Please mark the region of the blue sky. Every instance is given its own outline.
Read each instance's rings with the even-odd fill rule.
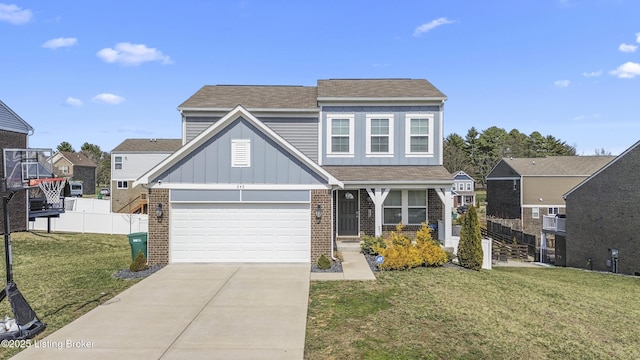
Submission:
[[[29,147],[54,148],[63,141],[68,141],[78,150],[85,141],[109,151],[127,138],[181,138],[181,119],[176,107],[204,85],[233,84],[316,85],[316,79],[341,78],[426,78],[449,97],[445,107],[445,134],[456,133],[463,136],[472,125],[480,131],[492,126],[551,135],[577,147],[579,154],[589,155],[602,148],[617,155],[640,139],[640,0],[436,1],[194,1],[170,2],[146,1],[0,1],[0,98],[36,129]]]

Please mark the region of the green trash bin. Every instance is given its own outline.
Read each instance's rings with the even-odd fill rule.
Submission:
[[[137,233],[132,233],[128,235],[130,246],[131,246],[132,260],[133,261],[139,252],[142,251],[146,259],[148,259],[147,251],[147,247],[148,233],[146,232],[139,232]]]

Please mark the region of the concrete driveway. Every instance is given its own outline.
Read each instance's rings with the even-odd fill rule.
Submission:
[[[309,264],[176,264],[169,265],[49,336],[36,342],[13,358],[18,359],[217,359],[303,359],[310,272]]]

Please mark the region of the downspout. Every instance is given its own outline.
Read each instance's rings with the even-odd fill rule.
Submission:
[[[337,248],[337,246],[334,229],[334,193],[336,189],[337,188],[332,188],[331,191],[331,210],[330,208],[331,216],[331,251],[330,256],[333,261],[337,261],[338,260],[334,255],[334,248]]]

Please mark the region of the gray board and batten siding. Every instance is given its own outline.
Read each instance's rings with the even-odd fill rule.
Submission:
[[[188,156],[154,179],[169,183],[203,184],[325,184],[326,180],[300,161],[245,119],[239,118],[193,151]],[[250,167],[231,167],[231,141],[236,139],[250,139]]]
[[[261,117],[258,119],[312,160],[318,162],[318,147],[317,143],[318,135],[318,119],[316,114],[316,117],[297,118],[269,117]],[[222,117],[205,117],[187,116],[185,122],[185,134],[186,142],[190,141],[216,122]]]
[[[440,138],[442,133],[441,124],[441,108],[438,104],[428,106],[322,106],[322,165],[440,165],[442,147],[438,145],[442,142]],[[377,114],[392,114],[394,118],[394,142],[393,157],[366,157],[366,116]],[[405,157],[405,118],[406,114],[430,114],[434,116],[434,128],[429,130],[433,140],[434,148],[431,155],[424,157]],[[354,115],[354,155],[350,157],[335,157],[327,156],[327,128],[328,124],[327,117],[335,115]]]
[[[308,203],[310,200],[310,192],[306,190],[213,190],[175,189],[171,191],[170,202],[186,202],[190,203],[197,202],[219,202],[223,203],[232,202],[264,202],[268,203],[279,202],[289,203],[294,202]]]

